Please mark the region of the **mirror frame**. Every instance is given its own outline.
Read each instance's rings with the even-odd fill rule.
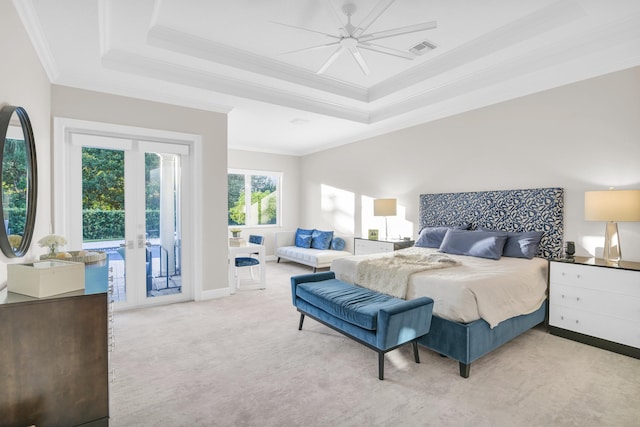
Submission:
[[[21,242],[18,248],[12,248],[9,242],[5,227],[0,226],[0,248],[6,257],[10,258],[21,257],[25,255],[29,249],[33,234],[35,224],[37,201],[37,166],[35,141],[31,124],[29,117],[25,109],[18,106],[4,105],[0,111],[0,177],[2,177],[2,168],[5,143],[7,133],[13,113],[15,112],[19,119],[23,134],[26,147],[25,147],[27,159],[27,209],[25,227]],[[0,218],[4,224],[4,210],[0,208]],[[4,193],[0,187],[0,196]]]

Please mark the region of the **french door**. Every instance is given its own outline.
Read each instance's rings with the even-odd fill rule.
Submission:
[[[108,257],[115,304],[119,308],[185,300],[190,298],[190,289],[182,279],[182,260],[183,233],[182,221],[183,191],[182,166],[189,155],[189,147],[183,144],[140,140],[101,135],[74,134],[69,147],[69,182],[83,184],[71,186],[69,196],[69,241],[74,246],[82,245],[84,251],[105,251]]]

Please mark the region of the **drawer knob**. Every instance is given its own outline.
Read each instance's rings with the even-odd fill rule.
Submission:
[[[580,297],[576,297],[576,301],[580,301]]]
[[[575,276],[579,279],[581,276],[582,275],[578,274]]]

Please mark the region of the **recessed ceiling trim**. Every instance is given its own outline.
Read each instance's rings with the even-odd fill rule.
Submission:
[[[111,69],[207,90],[302,110],[362,123],[369,123],[369,113],[349,106],[344,106],[315,99],[301,95],[222,76],[217,75],[156,59],[117,49],[113,49],[102,57],[102,64],[106,67]]]
[[[161,25],[155,25],[148,32],[147,43],[152,46],[161,48],[178,53],[237,68],[250,72],[266,75],[270,77],[298,84],[362,102],[368,102],[368,93],[365,88],[352,85],[324,76],[319,76],[315,73],[245,51],[228,47],[178,30]]]
[[[586,16],[586,12],[575,2],[568,0],[561,0],[553,4],[523,17],[504,26],[483,35],[472,41],[439,56],[421,65],[409,69],[370,88],[369,93],[369,101],[374,101],[449,71],[525,41],[568,24]]]
[[[638,18],[631,18],[608,24],[596,30],[591,31],[587,38],[582,35],[531,51],[514,58],[501,62],[445,85],[413,96],[402,101],[377,110],[371,113],[371,124],[415,110],[464,96],[475,91],[493,88],[511,80],[519,79],[543,70],[562,66],[600,52],[605,52],[612,48],[635,40],[636,49],[640,53],[640,27],[637,26]],[[545,87],[536,86],[534,90],[524,86],[518,87],[516,95],[512,94],[505,99],[506,90],[496,90],[487,101],[487,105],[530,94],[536,91],[545,90],[575,81],[575,74],[566,74],[572,77],[569,82],[561,73],[557,73],[554,83],[548,82]],[[610,61],[606,63],[607,70],[585,70],[585,79],[607,72],[614,72],[635,65],[640,65],[640,54],[621,62]]]

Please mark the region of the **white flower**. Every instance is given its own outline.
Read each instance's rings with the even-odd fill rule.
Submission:
[[[64,237],[59,235],[51,234],[41,238],[38,242],[41,247],[58,248],[56,247],[66,245],[67,241]]]

